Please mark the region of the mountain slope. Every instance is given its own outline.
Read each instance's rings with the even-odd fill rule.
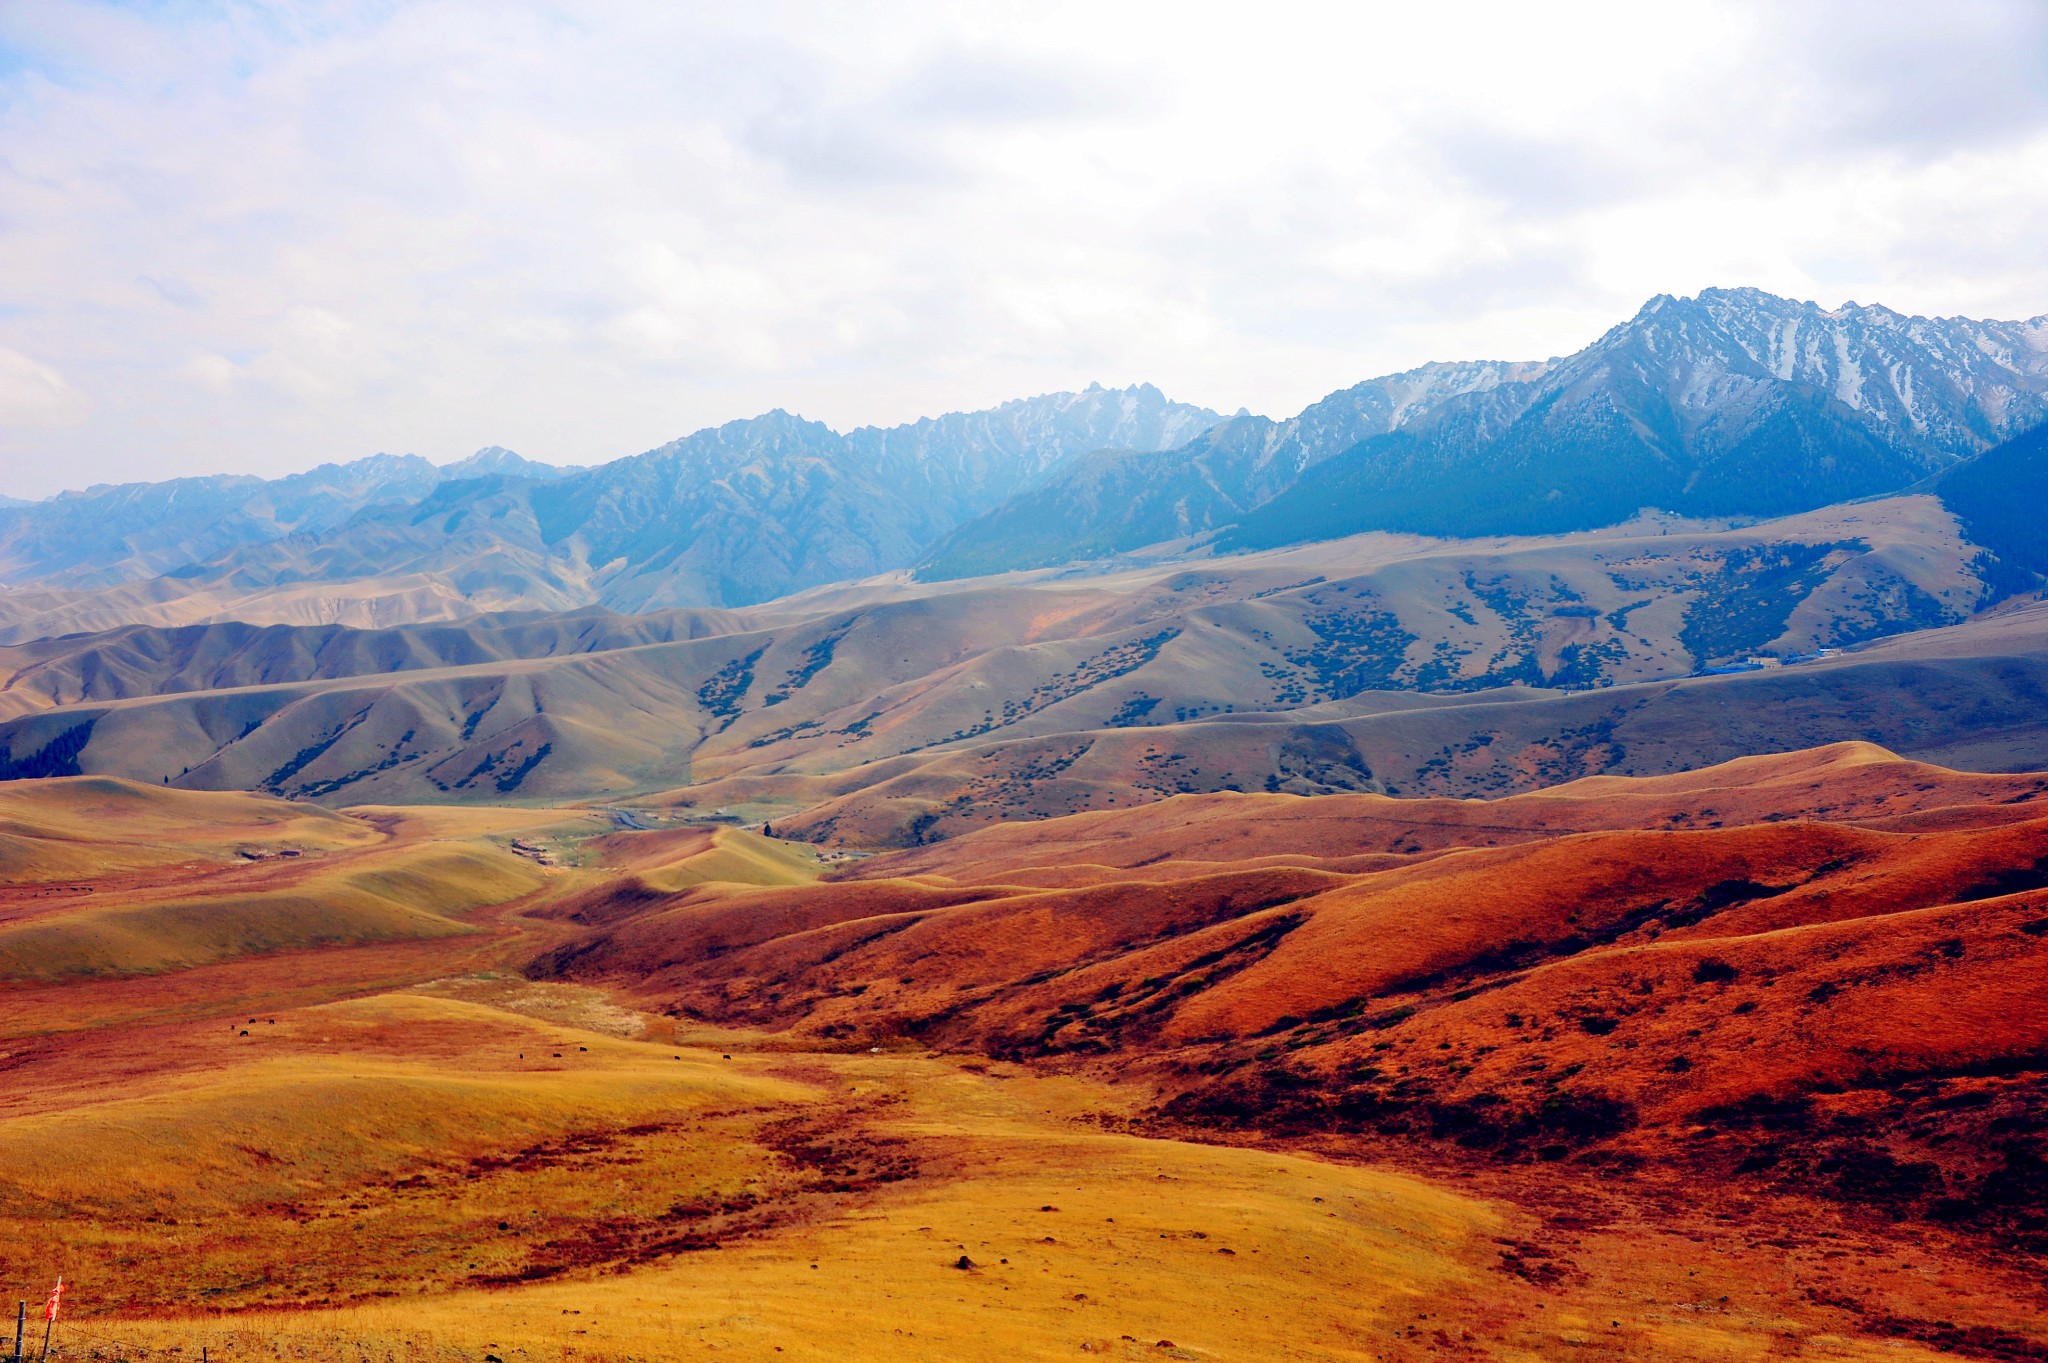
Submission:
[[[830,593],[740,612],[678,612],[624,619],[595,611],[384,631],[226,627],[128,631],[0,649],[0,776],[101,772],[194,788],[257,789],[340,803],[639,796],[694,813],[734,807],[816,840],[868,846],[948,836],[968,827],[1219,789],[1499,794],[1606,770],[1669,771],[1715,757],[1851,737],[1994,769],[2034,763],[2048,738],[2038,702],[2048,671],[2041,618],[2014,610],[1827,660],[1814,651],[1965,618],[1984,591],[1965,545],[1935,499],[1915,496],[1725,532],[1670,527],[1482,546],[1374,537],[1080,581],[1069,576]],[[1742,674],[1679,680],[1706,661]]]
[[[1553,534],[1622,523],[1646,506],[1681,515],[1738,519],[1779,516],[1911,487],[2048,418],[2048,318],[2015,323],[1905,317],[1878,306],[1831,310],[1740,288],[1658,299],[1576,355],[1537,363],[1440,363],[1354,385],[1281,422],[1172,403],[1151,386],[1054,394],[892,427],[839,432],[781,411],[699,432],[644,453],[559,477],[497,449],[438,471],[420,461],[365,461],[262,485],[226,478],[100,490],[0,512],[0,579],[76,589],[170,573],[150,597],[199,597],[190,608],[139,606],[151,619],[210,618],[243,593],[264,619],[301,619],[304,585],[408,576],[430,615],[601,604],[624,611],[740,605],[913,566],[927,582],[1056,565],[1190,540],[1238,551],[1378,530],[1445,536]],[[106,622],[134,593],[0,613],[4,616]]]
[[[2035,591],[2048,573],[2048,523],[2043,514],[2048,505],[2048,427],[2034,429],[1943,475],[1935,485],[1942,502],[1958,519],[1971,541],[1988,551],[1985,573],[1993,592],[1999,596]]]
[[[1239,416],[1184,447],[1149,455],[1108,454],[1077,462],[956,532],[922,561],[920,577],[942,579],[1095,558],[1220,529],[1219,548],[1255,549],[1376,530],[1438,535],[1549,534],[1621,523],[1647,506],[1689,516],[1779,516],[1906,487],[2048,418],[2048,317],[2019,322],[1908,318],[1880,307],[1819,308],[1750,289],[1708,290],[1689,300],[1662,296],[1578,354],[1541,363],[1432,365],[1335,393],[1286,423]]]
[[[1214,413],[1170,402],[1153,387],[1052,395],[889,429],[864,428],[846,436],[782,412],[719,427],[529,493],[542,540],[553,552],[581,558],[597,570],[597,599],[615,608],[633,610],[686,605],[746,605],[813,586],[905,567],[952,526],[1069,459],[1114,442],[1179,443],[1215,421]]]
[[[1397,428],[1454,397],[1486,391],[1541,371],[1542,365],[1430,364],[1408,373],[1371,380],[1327,397],[1286,422],[1241,413],[1181,447],[1150,452],[1133,449],[1104,450],[1057,471],[1044,485],[1027,490],[959,529],[933,549],[917,567],[922,580],[945,580],[1105,556],[1226,526],[1291,485],[1305,469],[1367,437]]]
[[[1648,506],[1689,515],[1780,515],[1902,487],[2048,414],[2048,333],[2035,326],[1907,319],[1880,308],[1826,312],[1752,291],[1706,291],[1695,299],[1655,298],[1635,319],[1531,381],[1442,406],[1400,432],[1367,440],[1311,473],[1222,538],[1226,546],[1258,547],[1373,528],[1441,534],[1551,533],[1617,522]]]
[[[870,858],[802,891],[711,886],[668,895],[626,884],[575,906],[582,933],[534,960],[532,975],[612,985],[671,1015],[860,1047],[908,1044],[1137,1079],[1162,1130],[1312,1138],[1322,1152],[1394,1154],[1428,1148],[1453,1166],[1519,1169],[1550,1189],[1579,1171],[1609,1191],[1646,1165],[1672,1173],[1671,1203],[1692,1207],[1705,1180],[1723,1224],[1767,1189],[1910,1223],[1931,1240],[1960,1231],[2024,1256],[2048,1229],[2042,1114],[2048,995],[2048,776],[1978,777],[1907,762],[1866,745],[1840,745],[1650,780],[1600,778],[1508,800],[1425,806],[1368,795],[1212,795],[969,834],[938,847]],[[1578,1229],[1613,1203],[1574,1191],[1561,1199]],[[1985,1357],[2024,1359],[2039,1351],[2018,1337]]]
[[[848,433],[847,443],[871,463],[888,486],[935,507],[951,525],[969,519],[1038,480],[1070,459],[1101,449],[1156,451],[1179,447],[1217,423],[1218,413],[1168,400],[1153,385],[1145,384],[1112,391],[1095,384],[1081,392],[1015,400],[984,411],[950,414],[889,428],[863,427]]]
[[[1702,517],[1781,515],[1903,487],[2048,417],[2048,318],[2020,324],[1907,318],[1886,309],[1850,306],[1831,312],[1750,290],[1707,290],[1694,299],[1655,298],[1632,320],[1529,382],[1445,404],[1400,432],[1369,439],[1315,470],[1221,539],[1225,547],[1260,547],[1375,528],[1437,534],[1552,533],[1618,522],[1647,506]]]
[[[365,508],[382,502],[414,503],[445,482],[495,473],[545,480],[569,473],[493,446],[443,468],[415,455],[380,454],[345,464],[324,464],[308,471],[271,480],[231,475],[94,487],[28,503],[0,506],[0,584],[36,582],[77,587],[100,586],[154,576],[240,548],[298,534],[336,529]]]
[[[240,596],[271,596],[299,584],[411,577],[427,587],[431,616],[453,614],[440,597],[468,600],[476,611],[569,608],[598,603],[626,610],[750,604],[821,584],[906,567],[947,531],[1075,457],[1110,445],[1149,450],[1184,444],[1219,419],[1206,409],[1170,401],[1149,384],[1115,390],[1089,389],[1017,400],[989,409],[843,433],[780,411],[702,431],[593,469],[556,469],[494,446],[440,469],[415,456],[381,456],[273,480],[227,477],[97,488],[0,511],[0,583],[73,596],[0,613],[0,632],[7,616],[110,622],[138,609],[147,619],[177,618],[140,601],[129,584],[155,579],[147,598],[200,597],[195,615]],[[258,604],[267,619],[292,612]]]
[[[477,610],[566,609],[595,603],[626,611],[752,604],[825,583],[903,568],[953,526],[1074,456],[1117,441],[1145,446],[1182,443],[1215,422],[1215,413],[1170,401],[1149,385],[1114,391],[1097,387],[887,428],[862,428],[847,435],[781,411],[695,433],[648,452],[549,479],[534,479],[513,455],[485,450],[411,497],[362,506],[347,518],[229,548],[172,571],[185,590],[263,592],[305,583],[352,583],[383,576],[416,575],[475,603]]]

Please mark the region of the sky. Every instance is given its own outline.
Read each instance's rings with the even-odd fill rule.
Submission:
[[[492,443],[550,462],[595,463],[778,406],[845,430],[1086,385],[1151,382],[1180,400],[1286,416],[1335,388],[1435,359],[1540,358],[1579,349],[1655,295],[1746,284],[1824,304],[1880,302],[1907,313],[2017,318],[2048,314],[2048,5],[2033,3],[1229,4],[524,3],[199,4],[0,0],[0,494],[218,472],[277,474],[385,450],[449,461]]]

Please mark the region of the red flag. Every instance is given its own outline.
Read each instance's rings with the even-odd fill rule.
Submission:
[[[52,1323],[57,1319],[64,1288],[63,1280],[60,1276],[49,1297],[46,1312],[46,1321]]]

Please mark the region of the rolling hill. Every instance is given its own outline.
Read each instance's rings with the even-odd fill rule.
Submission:
[[[1033,818],[1219,789],[1497,795],[1606,770],[1645,775],[1825,739],[1871,739],[1908,753],[1997,768],[2041,765],[2039,614],[2023,606],[1982,617],[1978,555],[1933,498],[1911,496],[1735,529],[1658,519],[1586,536],[1481,542],[1372,536],[1233,558],[1171,558],[1113,573],[830,589],[743,611],[513,615],[388,630],[240,626],[123,630],[0,648],[0,772],[21,776],[100,771],[184,788],[263,790],[326,802],[624,798],[700,815],[726,807],[836,845],[898,845],[996,819]]]
[[[0,990],[0,1273],[17,1282],[62,1267],[72,1351],[160,1354],[652,1359],[687,1352],[944,1360],[981,1354],[1242,1357],[1450,1357],[2023,1359],[2042,1348],[2037,1261],[2044,1224],[2039,960],[2048,908],[2048,776],[1961,774],[1846,744],[1655,779],[1604,777],[1492,802],[1223,793],[968,833],[944,844],[824,866],[811,848],[728,828],[637,828],[629,810],[366,808],[344,815],[272,799],[70,778],[4,787],[5,818],[108,866],[8,892],[0,923],[91,925],[113,912],[155,916],[152,973],[5,970]],[[233,928],[248,894],[286,892],[293,881],[364,930],[191,953],[191,925]],[[446,930],[392,934],[342,887],[435,903]],[[506,900],[459,872],[467,909],[413,863],[454,855],[520,882]]]
[[[259,796],[175,791],[88,776],[0,789],[0,979],[15,982],[160,973],[262,952],[335,944],[449,937],[469,932],[463,914],[518,898],[538,888],[543,878],[531,863],[500,848],[394,835],[365,822]]]
[[[2048,1243],[2048,1180],[2041,1180],[2041,956],[2048,923],[2048,776],[1966,776],[1850,745],[1651,779],[1600,777],[1498,802],[1412,802],[1373,796],[1213,795],[969,833],[940,846],[868,859],[806,890],[716,888],[579,903],[585,933],[535,960],[532,974],[607,983],[682,1017],[781,1030],[844,1046],[917,1044],[1141,1079],[1156,1092],[1161,1129],[1363,1141],[1368,1149],[1437,1145],[1455,1163],[1679,1170],[1957,1228],[2035,1253]]]

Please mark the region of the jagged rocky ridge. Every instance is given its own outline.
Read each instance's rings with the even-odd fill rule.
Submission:
[[[594,603],[625,611],[755,604],[813,587],[915,566],[919,578],[941,580],[1093,560],[1178,540],[1227,551],[1273,547],[1379,529],[1451,537],[1568,532],[1624,522],[1643,509],[1740,520],[1778,516],[1927,483],[2048,417],[2048,317],[2020,323],[1916,318],[1853,303],[1833,311],[1744,288],[1656,299],[1580,353],[1541,362],[1436,363],[1338,391],[1285,421],[1173,403],[1151,386],[1047,395],[986,410],[844,433],[781,411],[705,430],[639,455],[566,475],[494,450],[448,469],[385,456],[269,482],[222,478],[99,489],[0,512],[0,582],[93,589],[140,579],[206,600],[184,620],[216,619],[235,595],[404,578],[437,610],[565,609]],[[63,603],[33,618],[108,620],[106,603]],[[2030,582],[2026,553],[1999,556]],[[303,591],[283,618],[308,618]],[[1960,497],[1968,477],[1939,485]]]
[[[1556,533],[1619,523],[1646,507],[1693,516],[1776,516],[1907,487],[2048,419],[2048,317],[2013,323],[1919,318],[1853,304],[1831,311],[1748,288],[1657,299],[1578,354],[1533,364],[1438,364],[1341,391],[1284,423],[1241,415],[1177,451],[1102,455],[1078,464],[957,532],[920,567],[931,578],[965,576],[1126,551],[1163,540],[1221,530],[1220,548],[1264,548],[1378,529],[1453,536]]]
[[[379,457],[278,480],[215,478],[95,489],[0,513],[0,582],[92,586],[172,572],[190,587],[249,589],[399,575],[431,575],[495,606],[525,598],[542,607],[598,603],[625,610],[759,602],[808,587],[907,566],[945,533],[1076,455],[1108,445],[1153,449],[1183,444],[1219,419],[1212,411],[1171,401],[1151,386],[1047,395],[889,428],[867,427],[845,434],[779,410],[695,433],[645,453],[584,470],[559,471],[492,450],[443,471],[418,458]]]

